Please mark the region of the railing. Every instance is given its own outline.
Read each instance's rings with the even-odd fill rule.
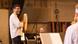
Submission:
[[[44,31],[44,33],[57,32],[65,32],[68,26],[71,25],[70,22],[58,22],[59,26],[59,31],[58,28],[57,22],[29,22],[28,25],[28,30],[26,31],[31,32],[36,32],[41,33],[39,32]],[[41,29],[42,27],[43,29],[44,30]]]

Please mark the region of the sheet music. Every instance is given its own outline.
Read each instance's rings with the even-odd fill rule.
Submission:
[[[42,44],[63,44],[59,33],[40,33],[40,36]]]

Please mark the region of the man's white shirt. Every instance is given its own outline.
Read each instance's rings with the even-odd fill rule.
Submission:
[[[11,38],[15,38],[16,37],[20,35],[17,33],[17,28],[20,27],[20,22],[17,16],[13,14],[11,14],[10,19],[10,30]]]
[[[64,44],[78,44],[78,22],[74,24],[73,24],[67,28],[64,40]]]

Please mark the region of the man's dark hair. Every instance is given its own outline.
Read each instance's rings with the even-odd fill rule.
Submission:
[[[18,4],[14,4],[16,5],[13,5],[12,9],[17,8],[15,7],[20,7],[20,5]]]

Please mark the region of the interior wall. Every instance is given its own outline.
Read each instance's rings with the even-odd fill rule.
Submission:
[[[37,0],[39,1],[35,1],[31,0],[33,1],[25,1],[24,8],[23,7],[23,12],[27,12],[28,14],[29,22],[55,22],[56,20],[54,10],[55,12],[55,1],[50,1],[52,2],[48,1],[46,2],[44,1],[43,0],[41,5],[41,1]],[[74,14],[74,7],[76,3],[74,1],[70,1],[66,2],[68,1],[65,2],[61,1],[57,1],[57,9],[59,9],[59,11],[58,18],[60,22],[71,22],[73,20]]]
[[[25,3],[24,3],[23,14],[25,12],[28,14],[28,22],[43,22],[44,24],[45,22],[50,22],[53,23],[53,22],[56,22],[56,14],[55,14],[55,10],[56,8],[55,8],[55,1],[51,1],[51,0],[32,0],[31,2],[30,0],[25,0]],[[67,23],[67,22],[72,22],[73,20],[75,10],[74,11],[75,7],[74,6],[75,6],[76,2],[73,1],[56,1],[57,4],[57,8],[59,10],[59,14],[57,14],[58,15],[58,20],[59,22],[66,22]],[[32,30],[29,27],[28,30]],[[65,30],[66,30],[66,27],[65,27]],[[54,28],[54,30],[57,30]],[[31,25],[33,25],[32,23]],[[56,27],[58,27],[58,25]],[[43,24],[40,24],[43,25]],[[48,24],[47,27],[48,27]],[[30,27],[32,28],[31,26]],[[53,25],[54,26],[54,25]],[[44,27],[44,26],[43,27]],[[52,27],[53,28],[53,27]],[[47,29],[47,28],[46,29]],[[52,29],[53,30],[53,29]],[[63,30],[63,29],[62,29]]]
[[[2,42],[2,44],[9,44],[9,35],[8,22],[8,10],[6,9],[0,9],[0,39]]]

